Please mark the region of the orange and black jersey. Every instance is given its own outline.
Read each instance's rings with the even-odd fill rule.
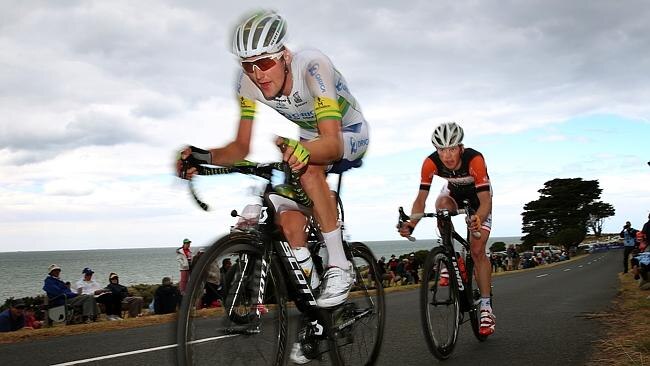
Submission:
[[[447,186],[452,197],[457,200],[463,198],[468,198],[474,207],[478,202],[477,192],[486,191],[491,191],[491,186],[485,161],[481,153],[469,148],[465,148],[461,156],[461,165],[459,169],[453,170],[446,168],[442,162],[437,151],[427,157],[422,165],[420,189],[429,191],[433,177],[436,175],[447,180],[448,184]]]

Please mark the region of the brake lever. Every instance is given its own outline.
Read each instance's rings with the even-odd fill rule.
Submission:
[[[403,207],[400,206],[398,210],[399,211],[399,215],[397,227],[399,230],[405,222],[411,219],[410,218],[409,216],[404,213]],[[406,237],[408,240],[412,242],[416,240],[412,235],[410,235]],[[412,228],[410,229],[411,233],[413,232]]]

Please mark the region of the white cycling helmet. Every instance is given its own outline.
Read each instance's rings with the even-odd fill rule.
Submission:
[[[431,141],[436,148],[446,148],[456,146],[461,144],[464,136],[463,128],[454,122],[449,122],[447,123],[443,123],[436,127],[432,135]]]
[[[286,37],[286,21],[279,15],[273,11],[269,10],[265,10],[256,13],[246,19],[237,26],[233,35],[232,52],[240,58],[246,58],[260,55],[266,53],[274,53],[279,51],[283,48]]]

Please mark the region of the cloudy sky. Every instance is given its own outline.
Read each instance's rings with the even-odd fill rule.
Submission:
[[[616,216],[605,221],[605,231],[618,231],[626,219],[641,228],[650,208],[650,51],[650,5],[643,1],[408,1],[367,1],[330,1],[303,7],[304,2],[276,1],[274,6],[289,22],[289,48],[315,47],[326,53],[346,78],[371,127],[371,144],[364,166],[343,177],[348,234],[356,240],[397,240],[394,227],[398,205],[409,207],[418,190],[421,162],[432,150],[429,134],[437,123],[458,120],[466,130],[466,144],[485,154],[494,190],[493,236],[520,236],[522,205],[536,198],[545,181],[558,178],[598,179],[603,190],[602,199],[615,206]],[[198,184],[202,195],[214,209],[205,214],[190,200],[185,184],[172,176],[173,154],[185,143],[205,147],[221,146],[233,137],[239,110],[234,96],[234,78],[239,68],[228,47],[231,29],[242,14],[269,2],[167,1],[2,1],[0,5],[0,251],[173,246],[188,236],[201,246],[223,234],[232,222],[229,212],[256,200],[251,194],[261,183],[250,178],[230,176],[201,178]],[[250,160],[272,161],[280,158],[270,142],[273,135],[297,135],[297,129],[274,112],[260,106]],[[415,230],[419,238],[434,237],[432,222]]]

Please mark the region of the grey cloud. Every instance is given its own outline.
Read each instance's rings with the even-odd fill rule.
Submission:
[[[8,129],[0,135],[0,145],[9,152],[9,162],[14,164],[21,165],[48,160],[65,151],[87,146],[109,146],[135,142],[144,142],[145,138],[142,134],[126,124],[120,117],[100,112],[87,112],[80,115],[61,129],[33,129],[28,126],[18,126],[12,129]]]

